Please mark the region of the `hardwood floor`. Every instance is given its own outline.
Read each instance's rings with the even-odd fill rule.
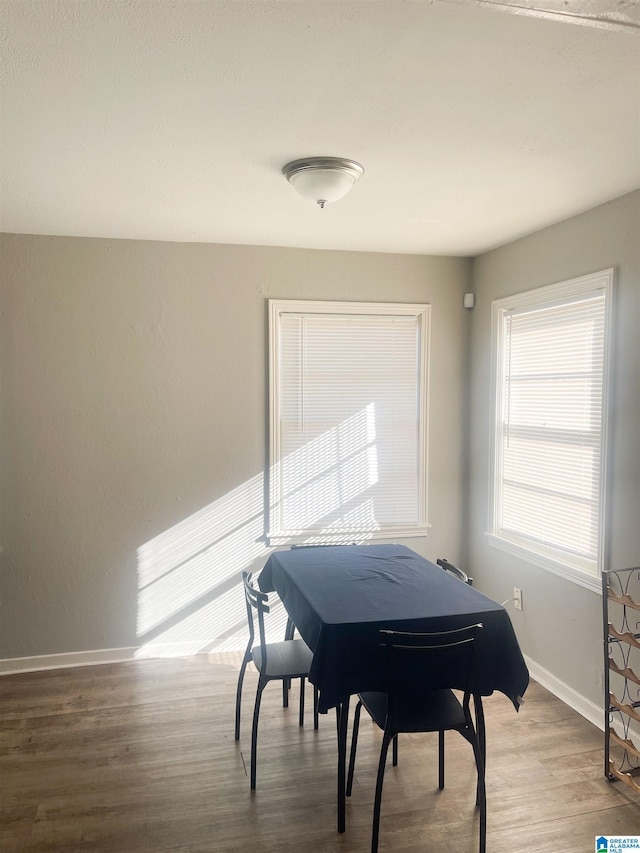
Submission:
[[[165,853],[235,853],[240,850],[276,853],[352,853],[369,850],[374,787],[380,732],[366,720],[362,722],[353,794],[347,806],[347,832],[336,833],[336,733],[334,713],[320,716],[320,731],[313,732],[309,687],[305,727],[298,728],[296,689],[289,709],[282,709],[279,685],[269,685],[264,695],[260,724],[257,791],[251,796],[248,777],[251,717],[257,677],[248,671],[245,683],[241,742],[233,741],[234,707],[238,657],[231,655],[107,665],[0,677],[0,850],[4,853],[103,853]],[[581,853],[593,851],[595,835],[640,834],[640,799],[621,784],[607,782],[602,775],[602,735],[596,728],[533,682],[519,715],[501,693],[486,700],[488,751],[488,850],[492,853],[530,853],[534,849]],[[446,790],[437,792],[436,735],[403,736],[398,767],[387,769],[382,810],[380,853],[403,852],[476,853],[477,817],[474,806],[474,765],[470,747],[460,736],[448,733]]]

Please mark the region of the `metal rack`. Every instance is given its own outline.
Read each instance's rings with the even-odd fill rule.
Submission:
[[[602,572],[603,588],[604,677],[605,697],[605,741],[604,774],[610,781],[619,780],[636,792],[640,793],[640,567]]]

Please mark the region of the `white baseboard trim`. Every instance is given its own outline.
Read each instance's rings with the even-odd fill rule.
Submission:
[[[562,681],[528,657],[524,655],[531,677],[542,686],[602,731],[604,731],[604,708],[592,702]]]
[[[138,651],[137,647],[95,650],[5,659],[0,659],[0,675],[4,675],[63,668],[68,668],[129,661],[134,660]]]
[[[221,639],[216,645],[205,639],[196,642],[150,643],[141,646],[65,653],[6,659],[0,659],[0,676],[5,675],[48,670],[150,659],[191,657],[195,655],[230,652],[244,653],[246,639],[239,643]]]

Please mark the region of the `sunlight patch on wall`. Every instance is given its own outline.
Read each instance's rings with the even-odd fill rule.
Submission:
[[[263,541],[259,541],[263,535],[263,475],[258,475],[199,512],[142,546],[138,551],[139,579],[138,612],[138,636],[143,636],[180,611],[202,598],[210,595],[213,587],[218,587],[231,578],[237,578],[240,572],[257,558],[266,557],[267,549]]]
[[[138,600],[137,633],[140,645],[136,657],[181,656],[207,652],[243,650],[248,640],[246,610],[241,583],[241,571],[259,572],[273,548],[266,545],[264,511],[264,473],[259,474],[138,548]],[[305,543],[353,541],[353,532],[377,531],[374,502],[363,495],[378,479],[374,406],[369,406],[293,452],[282,463],[288,473],[284,481],[289,489],[283,496],[286,518],[299,529],[313,527],[313,535],[304,537]],[[268,623],[268,641],[282,640],[288,615],[274,593],[270,598],[271,611]]]
[[[239,583],[240,573],[244,570],[261,568],[269,552],[264,540],[263,504],[264,500],[263,473],[260,473],[203,509],[141,546],[138,551],[138,636],[142,643],[138,656],[191,654],[205,650],[213,637],[221,637],[242,626],[246,635],[246,615],[244,601]]]

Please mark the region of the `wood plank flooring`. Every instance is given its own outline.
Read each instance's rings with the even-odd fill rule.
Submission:
[[[238,655],[134,662],[0,677],[0,852],[5,853],[169,853],[245,853],[352,853],[369,850],[374,784],[380,740],[379,730],[362,718],[353,795],[347,805],[347,832],[336,833],[336,715],[321,715],[319,732],[313,732],[309,687],[305,727],[297,726],[297,687],[289,709],[282,709],[279,684],[267,686],[261,711],[257,790],[252,796],[249,787],[250,731],[256,676],[249,670],[245,682],[241,742],[235,743],[233,731]],[[488,751],[488,850],[492,853],[529,853],[534,849],[590,853],[599,834],[640,834],[640,800],[623,785],[603,779],[602,733],[534,682],[518,715],[501,693],[486,700]],[[398,768],[387,768],[382,811],[380,853],[425,853],[475,853],[477,849],[477,816],[474,806],[474,765],[470,747],[461,737],[448,733],[446,790],[437,792],[436,735],[403,736]]]

